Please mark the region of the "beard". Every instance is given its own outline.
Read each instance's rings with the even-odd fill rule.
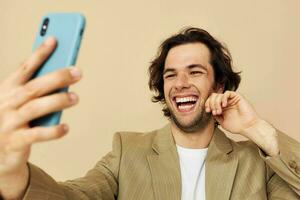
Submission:
[[[187,123],[183,123],[180,119],[178,119],[172,110],[173,109],[167,108],[169,110],[170,114],[170,119],[175,123],[178,128],[184,132],[189,133],[193,133],[197,131],[202,130],[207,126],[212,118],[212,114],[210,113],[205,112],[205,107],[203,106],[200,107],[201,111],[193,118],[191,122]]]

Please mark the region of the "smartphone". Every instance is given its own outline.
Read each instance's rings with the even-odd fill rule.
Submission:
[[[52,36],[56,38],[57,43],[56,47],[54,51],[43,64],[34,74],[32,77],[32,79],[46,74],[62,68],[71,66],[75,65],[78,53],[80,46],[81,40],[83,36],[85,25],[85,18],[82,14],[78,13],[48,13],[42,17],[33,47],[33,51],[42,44],[47,37]],[[50,126],[54,125],[59,124],[62,113],[62,111],[58,112],[55,112],[34,120],[29,123],[31,127],[38,126]],[[63,88],[55,92],[64,92],[68,91],[68,88]]]

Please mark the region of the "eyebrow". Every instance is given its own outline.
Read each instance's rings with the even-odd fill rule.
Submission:
[[[187,66],[184,68],[188,68],[190,70],[196,68],[200,68],[206,71],[207,71],[207,68],[204,66],[200,64],[192,64]],[[177,71],[173,68],[168,68],[163,71],[163,75],[169,72],[172,72]]]

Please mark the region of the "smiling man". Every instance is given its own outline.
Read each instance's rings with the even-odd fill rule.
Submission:
[[[207,126],[209,121],[212,121],[210,115],[206,113],[204,108],[205,102],[211,92],[213,92],[214,80],[214,73],[209,61],[210,56],[208,48],[203,43],[192,43],[175,47],[169,51],[165,64],[163,75],[164,79],[164,95],[173,121],[178,128],[186,132],[192,132],[198,130]]]
[[[65,182],[57,182],[33,164],[27,163],[31,145],[38,142],[59,138],[67,132],[66,126],[59,125],[55,127],[41,128],[30,128],[27,123],[34,118],[41,117],[34,112],[38,109],[40,114],[46,114],[52,111],[46,105],[62,109],[74,105],[77,101],[76,94],[62,94],[52,97],[51,101],[44,97],[50,87],[47,80],[54,77],[61,81],[58,87],[52,86],[52,90],[78,82],[81,75],[80,71],[65,69],[29,82],[25,81],[51,53],[55,47],[55,40],[49,38],[25,63],[16,73],[1,83],[0,106],[0,145],[0,193],[4,199],[40,199],[71,200],[87,199],[166,200],[199,200],[282,199],[296,200],[300,198],[300,144],[275,128],[259,116],[249,102],[240,94],[236,92],[240,82],[240,74],[233,71],[231,57],[228,50],[205,30],[196,28],[187,28],[163,42],[157,56],[152,62],[149,68],[149,88],[155,92],[152,100],[163,104],[163,112],[170,122],[163,128],[146,133],[122,132],[114,134],[113,150],[100,160],[84,177]],[[235,134],[241,134],[250,140],[242,142],[235,142],[226,137],[219,127]],[[33,109],[22,117],[17,114],[29,105]],[[12,98],[17,91],[19,99]],[[38,102],[43,98],[43,108]]]

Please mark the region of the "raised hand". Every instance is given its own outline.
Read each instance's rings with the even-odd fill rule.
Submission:
[[[255,143],[267,154],[271,156],[278,155],[279,151],[278,141],[277,137],[277,133],[275,129],[272,125],[265,121],[260,118],[251,104],[240,94],[236,92],[231,91],[227,91],[223,94],[217,93],[212,93],[205,103],[206,112],[212,112],[212,114],[218,123],[226,130],[232,133],[240,134],[246,137],[251,140]]]
[[[29,122],[44,115],[67,108],[74,105],[78,102],[78,98],[76,94],[72,93],[59,93],[49,94],[60,88],[66,87],[78,81],[81,76],[80,70],[74,67],[60,70],[32,80],[30,80],[33,74],[47,58],[55,48],[56,43],[54,38],[48,38],[26,61],[22,63],[20,67],[11,75],[0,83],[0,192],[1,196],[10,199],[19,198],[26,187],[28,180],[28,173],[27,162],[29,157],[31,145],[38,142],[48,141],[59,138],[66,134],[68,130],[68,126],[63,124],[51,127],[29,127]]]
[[[217,93],[212,93],[205,103],[206,112],[212,112],[212,114],[219,124],[226,130],[232,133],[242,133],[246,129],[250,127],[260,119],[258,115],[251,104],[240,94],[236,92],[231,91],[227,91],[223,94]]]

